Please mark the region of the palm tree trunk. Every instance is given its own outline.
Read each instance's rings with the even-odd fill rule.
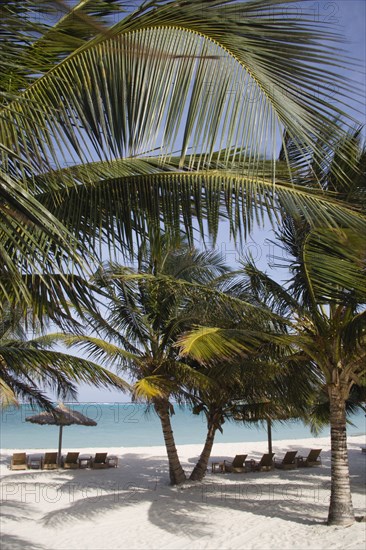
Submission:
[[[202,481],[202,480],[206,473],[209,459],[210,458],[215,436],[216,432],[220,425],[220,421],[222,417],[221,413],[217,413],[212,415],[208,423],[208,428],[207,435],[203,449],[199,459],[192,472],[190,476],[190,480],[197,481]]]
[[[352,524],[355,520],[350,486],[349,467],[347,449],[345,398],[345,394],[341,384],[331,384],[328,388],[330,403],[331,446],[331,493],[328,520],[328,525],[339,525],[343,526]]]
[[[175,444],[173,432],[170,420],[170,403],[165,400],[156,400],[154,403],[155,410],[160,419],[169,463],[169,472],[171,485],[178,485],[186,481],[186,476],[180,462]]]

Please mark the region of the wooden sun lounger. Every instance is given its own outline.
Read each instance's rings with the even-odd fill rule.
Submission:
[[[80,453],[78,452],[70,452],[65,456],[67,457],[63,457],[62,464],[63,468],[66,469],[75,469],[79,468],[79,464],[78,459]]]
[[[274,464],[273,457],[275,453],[265,453],[259,462],[253,461],[255,460],[250,461],[249,466],[251,471],[268,471],[273,469],[274,468]]]
[[[222,472],[220,473],[231,472],[240,473],[246,471],[245,462],[247,455],[236,455],[232,461],[226,460],[218,462],[211,462],[212,473]]]
[[[278,459],[274,459],[274,462],[275,468],[284,469],[295,469],[297,466],[296,459],[296,455],[298,451],[287,451],[285,455],[282,460]]]
[[[322,449],[311,449],[307,457],[305,457],[301,456],[297,457],[296,462],[299,467],[309,467],[321,465],[321,459],[320,454]]]
[[[13,453],[11,460],[10,466],[9,466],[11,470],[24,470],[28,469],[27,456],[25,452],[20,452],[22,453]]]
[[[57,469],[58,468],[57,457],[58,452],[46,452],[42,461],[42,469],[47,470]]]
[[[94,469],[100,469],[107,468],[109,467],[107,459],[107,452],[103,453],[96,453],[94,458],[92,458],[91,463],[91,468]]]

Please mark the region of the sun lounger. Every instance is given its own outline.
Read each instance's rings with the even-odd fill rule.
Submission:
[[[13,453],[13,455],[11,459],[10,468],[12,470],[24,470],[28,469],[27,458],[27,456],[25,452],[21,452],[23,453]]]
[[[46,452],[42,461],[42,469],[49,470],[56,469],[58,468],[57,457],[57,452]]]
[[[107,453],[96,453],[94,458],[91,461],[91,468],[95,469],[99,469],[108,468],[109,466],[107,460]]]
[[[224,472],[232,472],[239,473],[244,472],[246,471],[245,466],[245,460],[247,456],[246,454],[244,455],[236,455],[232,461],[230,461],[224,460],[224,464],[223,469]]]
[[[268,471],[273,469],[274,467],[273,457],[275,453],[265,453],[259,462],[253,461],[255,460],[250,461],[249,466],[251,471]]]
[[[218,472],[222,473],[229,472],[245,472],[245,465],[244,465],[247,455],[236,455],[232,461],[225,460],[218,462],[212,462],[211,465],[212,473],[216,473]]]
[[[282,460],[278,459],[274,459],[274,462],[275,468],[284,469],[294,469],[297,467],[296,460],[296,455],[298,451],[287,451],[285,455]]]
[[[75,469],[79,468],[79,461],[78,463],[79,452],[69,452],[62,460],[62,464],[63,468],[68,469]]]
[[[309,467],[314,466],[321,465],[321,461],[320,454],[322,449],[311,449],[307,457],[305,457],[301,456],[297,457],[296,462],[299,467]]]

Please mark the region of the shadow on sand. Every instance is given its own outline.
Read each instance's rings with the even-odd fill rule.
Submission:
[[[186,536],[201,537],[210,535],[210,510],[220,508],[245,512],[271,518],[280,518],[285,521],[291,521],[306,525],[324,524],[328,509],[330,474],[330,453],[324,453],[322,467],[304,468],[289,471],[275,470],[270,472],[238,474],[208,474],[202,483],[188,482],[179,487],[171,487],[169,483],[167,459],[126,453],[120,461],[119,467],[106,470],[60,470],[52,472],[34,471],[8,475],[3,480],[3,484],[7,485],[9,498],[3,500],[8,522],[20,517],[30,520],[33,515],[33,502],[23,502],[15,490],[23,485],[29,489],[39,486],[41,498],[53,503],[50,510],[36,519],[42,526],[54,528],[66,528],[71,523],[102,519],[108,511],[122,511],[138,506],[141,502],[148,503],[148,518],[151,523],[167,532]],[[3,535],[3,550],[17,550],[21,548],[32,550],[36,547],[21,538]],[[351,477],[353,490],[362,492],[361,475]],[[366,461],[360,450],[351,448],[352,461]],[[191,457],[189,463],[194,461],[196,457]],[[212,460],[224,458],[214,456]]]

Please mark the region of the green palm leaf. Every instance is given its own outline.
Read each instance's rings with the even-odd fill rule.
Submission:
[[[366,292],[366,279],[365,275],[366,249],[364,236],[360,233],[352,232],[348,230],[339,231],[319,230],[309,233],[304,245],[304,260],[306,264],[309,278],[313,283],[313,287],[318,299],[326,302],[337,300],[360,302],[365,302]]]
[[[258,170],[255,178],[233,171],[223,170],[216,162],[216,168],[203,171],[177,171],[175,163],[163,164],[156,158],[121,159],[112,163],[96,163],[87,167],[73,168],[61,171],[61,177],[70,182],[68,189],[40,195],[39,200],[87,245],[95,248],[100,239],[108,243],[111,248],[132,248],[135,231],[142,236],[148,231],[151,237],[162,226],[168,234],[178,236],[180,231],[179,220],[184,224],[186,232],[193,241],[192,218],[206,219],[209,232],[214,238],[217,234],[219,216],[229,217],[233,234],[251,230],[255,222],[262,223],[267,216],[274,222],[279,219],[281,211],[295,217],[302,216],[313,226],[349,226],[361,231],[365,231],[365,221],[360,212],[338,199],[336,192],[332,195],[321,190],[291,184],[282,176],[273,181],[270,176],[268,162],[264,173]],[[243,163],[241,167],[244,173],[248,165]]]
[[[283,3],[276,0],[243,3],[206,1],[204,12],[200,3],[188,0],[182,7],[175,2],[150,2],[115,25],[107,36],[103,33],[85,44],[28,88],[0,117],[0,140],[30,162],[40,163],[41,157],[49,158],[58,166],[72,157],[90,161],[97,156],[103,159],[140,154],[158,147],[164,160],[178,148],[182,167],[188,152],[194,152],[192,159],[200,164],[209,163],[218,148],[218,158],[228,166],[235,161],[247,159],[250,165],[249,178],[253,178],[268,155],[272,160],[272,174],[275,175],[276,137],[284,125],[298,143],[313,147],[326,117],[338,108],[330,104],[324,105],[314,96],[314,81],[322,90],[326,100],[328,85],[337,83],[341,95],[346,94],[347,84],[331,72],[340,63],[329,46],[322,44],[322,40],[331,41],[336,37],[314,29],[304,13],[303,21],[296,19],[296,9],[283,19]],[[320,58],[325,65],[320,68],[315,64]],[[223,20],[223,8],[230,25]]]

